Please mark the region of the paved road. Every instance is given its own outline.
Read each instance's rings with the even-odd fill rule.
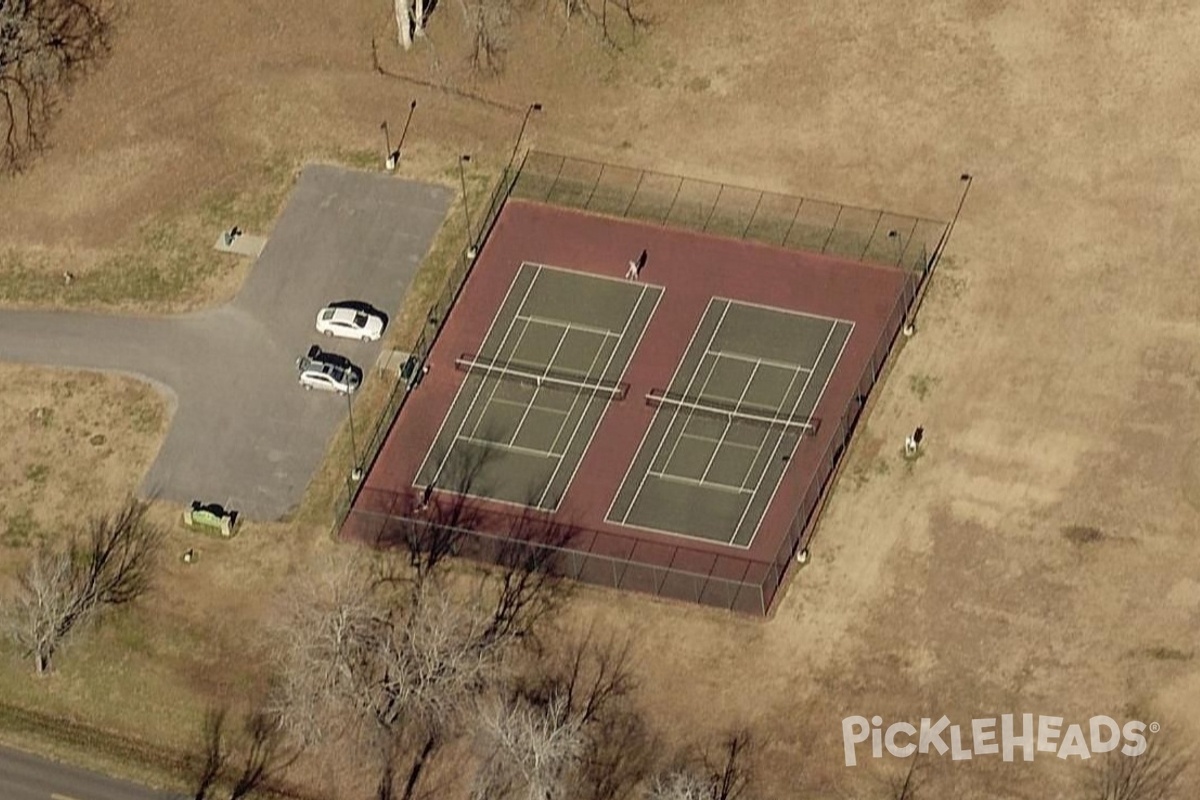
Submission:
[[[320,341],[313,327],[317,310],[338,299],[364,301],[389,314],[398,308],[445,215],[452,193],[443,187],[404,181],[388,176],[313,165],[305,170],[243,289],[231,304],[213,310],[169,317],[141,318],[66,312],[0,311],[0,360],[117,371],[149,378],[172,402],[174,414],[165,443],[141,486],[141,493],[183,503],[196,499],[224,504],[254,519],[278,519],[296,508],[337,426],[348,412],[345,397],[301,390],[296,381],[295,358],[317,342],[369,370],[376,361],[380,346],[344,341]]]
[[[174,800],[177,796],[152,790],[95,773],[64,765],[19,751],[0,748],[0,797],[4,800]]]

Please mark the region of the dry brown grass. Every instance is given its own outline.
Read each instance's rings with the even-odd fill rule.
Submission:
[[[1186,748],[1200,736],[1200,670],[1196,668],[1200,502],[1200,327],[1200,287],[1189,244],[1200,234],[1193,81],[1200,55],[1190,38],[1197,12],[1183,3],[1054,4],[901,0],[884,6],[764,0],[731,17],[724,2],[648,3],[657,27],[620,59],[583,45],[586,34],[522,31],[506,77],[494,83],[466,83],[455,59],[451,21],[434,21],[439,70],[425,48],[403,60],[383,46],[385,64],[507,103],[516,113],[371,73],[369,40],[390,41],[385,3],[330,2],[296,15],[278,3],[149,3],[130,10],[110,66],[81,87],[57,128],[54,151],[32,172],[0,188],[5,224],[0,243],[56,274],[63,264],[95,265],[132,248],[154,219],[200,219],[195,198],[259,193],[257,163],[382,151],[378,123],[386,116],[395,130],[411,97],[420,99],[403,171],[450,181],[458,151],[506,156],[524,104],[536,99],[548,106],[530,134],[542,146],[670,171],[942,217],[952,212],[964,168],[978,176],[946,261],[926,301],[919,335],[905,348],[853,450],[806,567],[766,623],[598,591],[584,591],[573,612],[634,633],[642,643],[643,692],[659,727],[677,741],[713,731],[723,718],[752,723],[766,741],[764,782],[775,798],[867,791],[892,762],[848,770],[841,765],[840,718],[850,713],[909,719],[945,713],[964,720],[1006,712],[1122,716],[1135,705],[1184,721],[1160,734]],[[39,705],[178,740],[165,711],[135,702],[133,686],[106,679],[96,657],[104,637],[130,637],[125,669],[178,700],[192,717],[225,676],[241,675],[245,632],[275,587],[315,569],[325,540],[319,530],[271,527],[221,546],[164,590],[165,615],[102,630],[65,657],[63,674],[41,687],[15,684]],[[1056,796],[1077,780],[1079,765],[1041,757],[1033,766],[933,761],[931,797]],[[926,455],[908,470],[894,451],[915,423],[927,426]],[[237,277],[214,272],[192,287],[197,303],[227,296]],[[146,451],[122,461],[129,483],[149,460]],[[57,483],[75,479],[52,471],[43,490],[78,498]]]

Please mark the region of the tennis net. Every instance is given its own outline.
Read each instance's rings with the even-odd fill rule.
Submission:
[[[695,413],[766,426],[787,428],[803,436],[815,435],[819,427],[819,420],[805,415],[782,414],[778,409],[706,397],[688,397],[679,393],[653,390],[645,396],[647,404],[657,408],[664,406]]]
[[[597,380],[587,374],[549,369],[535,365],[526,365],[513,362],[501,362],[491,358],[472,354],[464,354],[455,360],[456,367],[462,371],[481,373],[538,387],[555,388],[585,394],[599,395],[615,401],[624,400],[630,387],[625,383]]]

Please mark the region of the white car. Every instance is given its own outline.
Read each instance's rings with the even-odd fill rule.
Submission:
[[[321,310],[317,316],[316,323],[317,331],[327,336],[355,339],[367,342],[376,341],[381,338],[384,328],[384,320],[378,315],[356,308],[345,306],[330,306]]]
[[[306,355],[296,360],[299,373],[299,382],[306,390],[319,389],[346,394],[350,394],[357,390],[361,379],[359,373],[341,357],[323,351],[314,344]]]

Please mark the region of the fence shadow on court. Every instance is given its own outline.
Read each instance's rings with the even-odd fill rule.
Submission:
[[[861,262],[895,266],[923,273],[947,225],[940,221],[792,195],[776,194],[759,190],[531,150],[526,157],[511,193],[515,197],[612,216],[632,219],[798,250],[832,255]]]

